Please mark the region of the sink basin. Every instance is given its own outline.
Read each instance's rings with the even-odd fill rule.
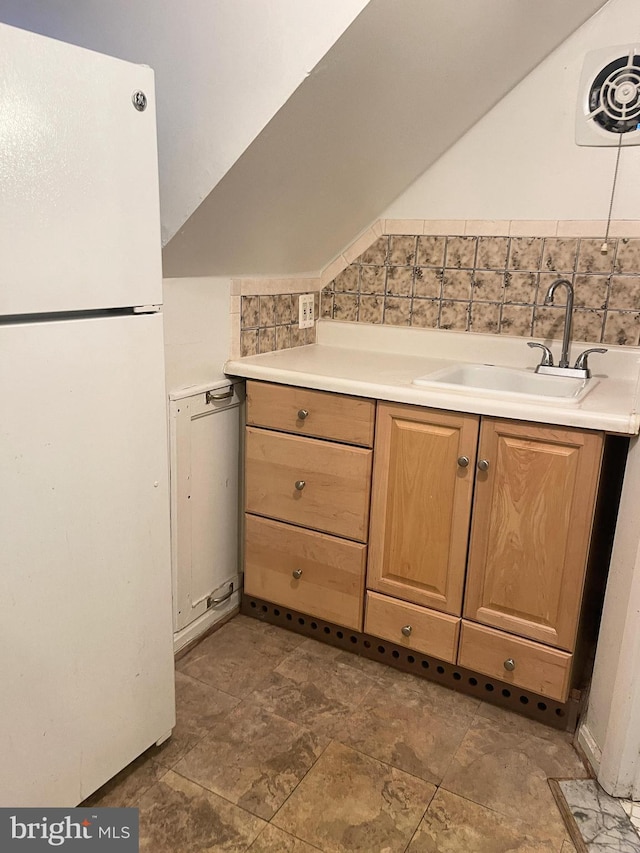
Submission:
[[[578,404],[595,386],[598,380],[536,374],[530,370],[483,364],[457,364],[414,379],[412,384],[420,386],[430,386],[444,390],[473,390],[474,393],[496,395],[527,399],[531,401],[558,404]]]

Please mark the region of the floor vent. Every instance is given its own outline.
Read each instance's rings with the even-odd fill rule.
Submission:
[[[430,680],[498,706],[505,707],[522,715],[562,730],[575,731],[580,705],[576,699],[570,699],[564,704],[449,663],[407,649],[385,640],[362,633],[250,596],[244,596],[241,605],[241,613],[269,623],[277,625],[362,656]]]

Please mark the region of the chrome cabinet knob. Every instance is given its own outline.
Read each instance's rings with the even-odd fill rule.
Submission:
[[[302,574],[302,570],[300,569],[294,569],[292,573],[293,578],[297,580],[301,578]]]
[[[508,658],[510,659],[505,660],[503,665],[505,670],[509,671],[510,672],[514,670],[515,670],[516,664],[513,658]]]
[[[468,467],[468,466],[470,462],[469,457],[465,456],[462,456],[458,457],[457,462],[458,466],[464,468]]]
[[[478,461],[477,466],[480,471],[485,472],[489,469],[490,465],[489,461],[485,459],[482,459]]]
[[[403,636],[408,637],[411,635],[412,631],[412,626],[408,625],[407,625],[403,627],[402,626],[401,632]]]
[[[304,420],[308,417],[309,413],[309,411],[304,409],[300,409],[297,414],[299,420]]]
[[[295,482],[295,489],[299,491],[303,490],[307,482],[303,480],[299,480]]]

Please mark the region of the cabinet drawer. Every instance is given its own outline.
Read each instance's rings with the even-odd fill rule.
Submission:
[[[254,516],[246,515],[245,562],[245,592],[359,631],[362,625],[366,549],[364,545]]]
[[[460,624],[460,619],[386,596],[368,591],[365,622],[365,632],[417,651],[431,655],[445,661],[454,662],[456,654]],[[410,628],[408,637],[402,633],[402,628]]]
[[[568,695],[572,655],[523,639],[495,630],[463,621],[458,663],[462,666],[496,678],[500,680],[545,696],[564,702]],[[512,671],[507,670],[504,665],[509,659],[516,665]]]
[[[247,381],[247,420],[248,424],[309,436],[322,438],[370,447],[373,443],[375,408],[375,401],[302,388],[251,381]]]
[[[246,433],[246,511],[365,542],[367,535],[372,451],[248,427]]]

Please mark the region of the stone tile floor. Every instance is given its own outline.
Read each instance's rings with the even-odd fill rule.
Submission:
[[[140,808],[141,850],[156,853],[207,853],[215,851],[262,853],[396,853],[507,853],[571,853],[574,849],[548,784],[547,777],[583,778],[588,775],[572,745],[570,736],[443,687],[252,619],[238,615],[176,663],[177,724],[170,742],[148,751],[86,802],[98,806],[136,806]]]

